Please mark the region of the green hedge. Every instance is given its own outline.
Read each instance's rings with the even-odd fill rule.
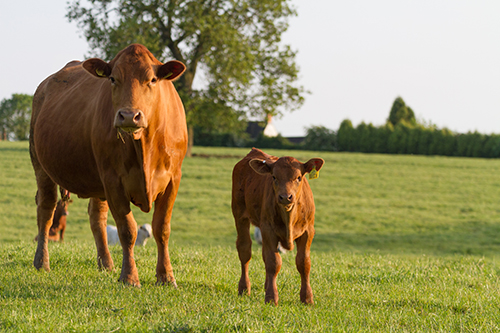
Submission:
[[[338,151],[346,151],[376,153],[405,154],[432,155],[493,158],[500,157],[500,135],[495,134],[487,135],[476,132],[471,132],[464,134],[457,134],[445,128],[441,129],[432,126],[414,125],[403,122],[398,123],[395,127],[389,123],[383,126],[376,127],[371,124],[360,123],[355,129],[349,120],[343,120],[336,136]]]
[[[402,121],[394,125],[389,122],[382,126],[377,127],[363,122],[356,127],[353,126],[350,120],[343,120],[337,132],[321,126],[314,126],[308,129],[304,141],[300,144],[294,144],[281,136],[271,138],[260,135],[255,141],[245,137],[227,133],[219,134],[211,134],[199,132],[195,134],[195,145],[206,146],[255,147],[264,149],[268,148],[337,151],[375,153],[454,156],[495,158],[500,157],[500,135],[495,134],[487,135],[476,132],[471,132],[464,134],[457,134],[445,128],[440,130],[434,126],[425,126],[421,124],[414,124]]]

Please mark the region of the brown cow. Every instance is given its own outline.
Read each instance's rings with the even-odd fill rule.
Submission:
[[[169,283],[176,286],[168,250],[171,214],[181,178],[181,165],[187,149],[187,129],[183,105],[171,81],[179,77],[185,70],[184,63],[172,61],[162,64],[143,45],[133,44],[121,51],[109,63],[97,58],[89,59],[81,63],[74,60],[41,83],[34,95],[30,137],[30,153],[38,187],[37,221],[39,237],[33,265],[38,269],[50,270],[47,237],[57,198],[57,184],[82,198],[90,198],[88,210],[90,223],[97,249],[97,261],[100,268],[112,270],[114,265],[108,249],[106,230],[108,206],[116,222],[123,251],[123,259],[120,282],[140,286],[133,250],[138,228],[129,206],[131,202],[145,212],[149,212],[154,204],[152,227],[158,250],[158,258],[156,270],[157,284]]]
[[[232,199],[232,210],[235,220],[237,231],[237,239],[236,243],[242,270],[238,289],[241,296],[245,291],[250,294],[250,284],[248,270],[251,253],[250,223],[260,228],[262,236],[262,253],[266,268],[265,295],[265,302],[271,302],[278,305],[278,294],[276,282],[276,278],[282,264],[281,257],[278,250],[279,242],[287,250],[292,250],[294,239],[297,245],[296,266],[301,276],[301,285],[300,298],[303,303],[313,304],[313,295],[309,280],[310,264],[310,248],[314,235],[314,220],[315,206],[312,192],[304,175],[308,173],[320,170],[325,162],[319,158],[314,158],[303,164],[291,156],[279,158],[267,154],[257,149],[253,148],[249,154],[235,165],[233,172]]]

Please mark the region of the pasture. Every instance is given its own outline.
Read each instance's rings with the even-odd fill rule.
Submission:
[[[95,248],[86,212],[88,200],[73,198],[64,243],[50,244],[51,273],[37,272],[32,265],[35,248],[36,222],[34,197],[36,186],[26,142],[0,142],[0,327],[0,331],[38,332],[133,332],[140,331],[179,332],[488,332],[500,330],[500,160],[414,156],[265,150],[277,156],[291,155],[304,162],[311,157],[321,157],[326,161],[318,179],[310,181],[316,203],[316,235],[311,248],[312,265],[311,281],[316,303],[313,307],[302,305],[299,300],[300,278],[295,268],[293,252],[283,255],[283,266],[277,279],[281,305],[274,307],[264,304],[264,267],[258,246],[254,244],[250,272],[252,296],[237,297],[237,286],[240,270],[235,245],[236,233],[230,207],[232,166],[250,149],[194,147],[195,157],[184,160],[183,177],[173,214],[170,254],[179,289],[155,286],[156,247],[152,239],[135,253],[142,288],[125,287],[117,282],[121,265],[121,248],[111,248],[117,272],[107,273],[97,271]],[[138,224],[150,223],[152,216],[133,209]]]

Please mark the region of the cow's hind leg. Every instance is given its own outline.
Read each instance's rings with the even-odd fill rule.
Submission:
[[[36,177],[38,189],[36,196],[37,212],[37,223],[38,227],[37,248],[34,260],[34,265],[36,269],[43,269],[50,272],[49,255],[48,250],[49,230],[51,226],[57,200],[57,186],[44,171],[40,168],[35,168]]]
[[[89,203],[88,210],[90,223],[96,246],[97,252],[97,261],[99,269],[107,270],[111,271],[115,267],[108,248],[106,226],[107,222],[108,206],[107,201],[96,198],[90,198]],[[61,240],[63,236],[64,228],[61,232]]]
[[[314,231],[309,230],[305,232],[302,236],[296,239],[297,248],[296,263],[297,270],[299,271],[301,278],[301,283],[300,298],[303,303],[308,304],[314,304],[313,297],[312,289],[310,285],[310,281],[309,276],[311,266],[310,253],[310,248],[314,235]]]
[[[169,251],[169,240],[171,229],[171,219],[173,207],[180,183],[180,174],[177,178],[172,178],[164,193],[159,194],[155,202],[155,207],[152,224],[153,233],[157,246],[158,254],[156,271],[157,285],[164,285],[169,284],[176,288],[177,286],[170,260]]]
[[[249,278],[249,265],[251,258],[251,247],[252,243],[250,235],[250,222],[248,218],[242,217],[240,218],[235,218],[237,233],[236,247],[237,247],[238,254],[241,264],[241,277],[239,282],[238,289],[239,295],[243,295],[246,291],[246,294],[250,294],[251,290],[251,284]]]

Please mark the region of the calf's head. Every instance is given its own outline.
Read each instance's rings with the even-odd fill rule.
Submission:
[[[300,197],[302,186],[304,182],[304,176],[314,170],[319,171],[324,164],[324,160],[320,158],[315,158],[311,159],[305,163],[303,163],[292,157],[282,157],[276,161],[272,161],[261,159],[253,159],[249,162],[252,169],[259,174],[264,175],[269,175],[272,180],[274,193],[276,202],[282,206],[288,211],[292,209],[295,203]]]
[[[162,81],[172,81],[179,77],[185,70],[185,65],[178,61],[170,61],[164,64],[157,60],[143,45],[133,44],[123,50],[109,63],[97,58],[88,59],[81,64],[85,70],[96,77],[108,80],[111,87],[112,101],[114,112],[114,126],[118,131],[131,134],[136,140],[140,138],[143,130],[148,127],[149,122],[155,117],[156,110],[155,106],[159,104],[160,88]]]

